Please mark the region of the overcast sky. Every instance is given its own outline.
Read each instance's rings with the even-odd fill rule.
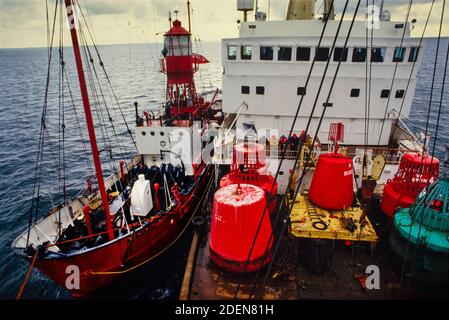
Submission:
[[[155,35],[168,29],[168,11],[180,10],[179,17],[186,23],[186,0],[78,0],[82,7],[87,6],[91,21],[90,25],[94,31],[97,44],[137,43],[161,41],[161,35]],[[0,47],[42,47],[46,45],[46,26],[45,5],[47,1],[52,9],[56,0],[0,0]],[[238,33],[237,20],[242,18],[241,14],[236,11],[236,0],[191,0],[193,9],[193,32],[199,38],[205,41],[217,41],[225,37],[235,37]],[[412,35],[420,37],[430,6],[431,0],[414,0],[411,17],[419,20]],[[270,7],[270,20],[278,20],[284,18],[287,5],[289,0],[259,0],[260,9],[267,12]],[[409,0],[386,0],[386,8],[391,12],[393,21],[401,21],[405,19]],[[443,0],[436,0],[428,31],[427,36],[437,36],[438,28]],[[443,35],[449,36],[449,1],[447,1]],[[341,11],[346,0],[335,0],[337,13]],[[317,0],[317,9],[321,6],[322,0]],[[357,0],[350,0],[351,5],[355,6]]]

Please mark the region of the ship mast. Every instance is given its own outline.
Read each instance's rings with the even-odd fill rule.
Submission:
[[[188,30],[191,34],[192,29],[191,31],[191,4],[190,0],[188,0],[187,3],[188,19],[189,28]]]
[[[85,116],[89,135],[95,169],[104,212],[106,219],[106,224],[109,240],[113,240],[114,236],[107,193],[106,192],[102,169],[97,143],[93,120],[85,77],[83,69],[83,64],[81,56],[75,20],[75,9],[72,0],[65,0],[72,42],[77,69],[77,71],[84,109]]]

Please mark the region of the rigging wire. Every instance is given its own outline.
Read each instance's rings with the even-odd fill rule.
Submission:
[[[201,95],[203,95],[208,91],[213,91],[213,86],[211,80],[211,76],[208,71],[208,67],[204,70],[201,68],[199,68],[199,75],[202,91]],[[196,34],[199,36],[195,36],[195,40],[194,38],[197,53],[202,54],[205,52],[203,47],[202,45],[202,41],[198,34],[199,33]],[[195,28],[196,25],[194,17],[194,7],[192,4],[191,9],[192,21],[192,25],[194,30],[201,30],[201,28]],[[209,79],[208,88],[206,88],[206,83],[207,79]]]
[[[373,18],[374,8],[371,8],[371,13],[368,12],[369,4],[369,0],[366,0],[367,23],[371,21],[371,26],[366,25],[365,32],[365,45],[366,49],[365,70],[365,98],[364,121],[364,142],[365,146],[364,151],[364,158],[363,162],[366,163],[366,146],[368,145],[369,127],[369,112],[371,101],[371,79],[372,65],[373,43],[373,38],[374,20]],[[366,177],[364,171],[367,169],[363,165],[362,174],[362,178]],[[371,34],[371,42],[369,40]],[[374,3],[374,0],[371,2]]]
[[[64,65],[63,36],[64,32],[63,27],[63,7],[61,4],[60,9],[60,14],[59,21],[60,19],[59,54],[59,76],[59,117],[58,119],[59,123],[58,127],[59,141],[58,148],[59,153],[58,156],[60,172],[59,187],[59,195],[60,195],[57,225],[58,230],[57,230],[60,235],[62,230],[61,215],[62,203],[66,203],[66,184],[65,161],[65,139],[64,94]]]
[[[203,95],[206,91],[205,84],[203,79],[202,72],[202,71],[200,67],[198,71],[200,83],[202,89],[202,93]],[[196,36],[194,40],[196,46],[196,50],[199,54],[200,52],[198,42],[199,40]]]
[[[95,67],[93,60],[83,29],[80,28],[80,34],[81,40],[83,44],[83,52],[84,56],[87,66],[87,70],[90,88],[93,95],[95,109],[101,130],[103,142],[106,146],[105,150],[109,152],[109,163],[111,172],[115,174],[118,172],[117,168],[117,164],[114,158],[114,151],[112,147],[111,139],[108,132],[108,129],[105,124],[105,118],[103,114],[100,101],[98,92],[99,92],[104,102],[107,113],[109,117],[110,123],[112,127],[113,133],[117,140],[119,150],[123,156],[124,153],[114,126],[111,115],[107,106],[106,100],[104,96],[100,81],[95,71]],[[114,183],[117,191],[119,190],[120,181],[115,181]],[[95,74],[98,85],[98,91],[94,78]],[[92,66],[86,61],[91,61]]]
[[[114,155],[112,147],[111,139],[106,126],[105,125],[104,117],[99,99],[99,95],[98,92],[93,75],[93,73],[90,64],[86,61],[89,61],[87,51],[87,44],[85,39],[81,27],[80,30],[81,42],[85,44],[82,46],[84,58],[86,62],[86,69],[88,76],[89,85],[91,89],[91,95],[93,100],[93,105],[95,109],[95,112],[97,116],[98,125],[100,129],[101,139],[104,146],[103,150],[109,151],[110,161],[114,164]]]
[[[432,0],[425,24],[423,30],[421,37],[417,48],[418,52],[416,56],[418,56],[419,52],[422,48],[422,44],[424,39],[433,9],[434,8],[435,0]],[[410,88],[411,81],[415,70],[418,59],[414,59],[413,63],[407,83],[407,85],[405,90],[404,97],[406,97],[408,92]],[[402,111],[405,104],[406,99],[402,99],[401,106],[398,112],[398,120],[402,115]],[[395,134],[398,126],[394,126],[393,132],[392,134],[393,138]]]
[[[241,272],[236,290],[234,294],[234,299],[237,299],[238,293],[240,289],[245,274],[249,264],[250,258],[254,249],[257,239],[261,230],[262,225],[266,215],[269,207],[273,201],[272,197],[268,197],[267,202],[264,208],[255,234],[242,272]],[[286,153],[286,144],[282,145],[281,158],[279,163],[269,194],[273,193],[275,186],[280,174],[285,157]],[[293,120],[291,128],[289,132],[288,139],[291,139],[296,123],[298,119],[299,113],[302,107],[305,95],[302,95],[298,104]],[[313,73],[315,67],[316,59],[313,59],[308,74],[305,85],[306,91]],[[317,48],[320,48],[324,37],[325,32],[327,28],[329,19],[325,19],[323,27],[320,36]],[[331,6],[333,6],[333,0]]]
[[[443,75],[443,79],[442,83],[440,100],[438,110],[438,114],[436,124],[434,141],[432,149],[432,157],[434,157],[435,156],[436,146],[438,138],[439,133],[441,116],[442,112],[442,108],[444,99],[445,90],[446,82],[448,74],[447,71],[448,71],[449,49],[449,40],[448,42],[448,47],[446,53],[446,57]]]
[[[381,140],[386,120],[388,111],[390,104],[394,86],[396,79],[398,68],[401,59],[398,59],[395,64],[392,80],[390,87],[387,103],[384,112],[381,128],[377,145],[376,154],[380,147]],[[413,0],[410,0],[409,3],[406,15],[405,22],[403,30],[399,49],[401,52],[405,50],[404,45],[405,36],[413,4]],[[404,96],[402,101],[401,110],[403,104],[406,99],[406,95],[407,91],[405,91]],[[413,73],[413,69],[416,62],[415,60],[410,77],[411,77]],[[395,48],[395,55],[397,50],[399,48]],[[435,0],[433,0],[432,5],[433,6]],[[404,51],[404,59],[406,58]],[[419,48],[421,45],[421,40],[420,42]],[[427,22],[426,25],[427,27]],[[408,84],[407,87],[408,89]]]
[[[113,96],[122,118],[126,127],[128,135],[129,135],[134,146],[137,151],[137,146],[131,130],[124,114],[120,103],[113,87],[112,82],[106,69],[98,48],[94,39],[93,34],[86,20],[83,9],[79,6],[79,10],[84,21],[86,26],[87,32],[90,38],[94,49],[96,53],[99,60],[99,64],[102,69],[110,90]],[[76,0],[72,0],[74,1],[79,2]]]
[[[93,165],[88,154],[87,147],[85,141],[86,141],[80,119],[76,106],[70,84],[69,85],[68,77],[66,69],[65,70],[65,74],[68,92],[70,97],[71,105],[72,106],[75,118],[80,135],[81,139],[81,143],[83,150],[83,155],[86,161],[87,167],[90,172],[90,177],[94,177],[95,175],[93,167]]]
[[[53,25],[50,33],[50,24],[48,15],[47,13],[47,28],[48,26],[47,34],[52,34],[49,38],[48,63],[47,68],[46,86],[42,111],[37,156],[35,167],[35,172],[33,182],[32,200],[30,213],[29,220],[29,225],[27,235],[27,247],[29,243],[30,232],[31,226],[33,222],[33,214],[34,216],[34,222],[36,222],[38,217],[39,210],[40,192],[40,185],[37,183],[39,182],[42,170],[41,166],[42,162],[42,153],[44,141],[44,131],[46,127],[46,115],[48,104],[48,97],[50,80],[51,74],[51,70],[52,52],[56,21],[56,15],[59,1],[55,0],[56,2],[55,7],[55,11],[53,21]],[[46,12],[48,13],[48,3],[46,6]]]
[[[422,157],[424,161],[424,156],[426,149],[431,112],[433,101],[433,97],[434,93],[436,76],[438,64],[442,29],[444,18],[446,0],[443,0],[442,7],[437,44],[434,63],[433,70],[432,82],[430,90],[430,96],[427,116],[426,123],[426,135],[423,150]],[[406,249],[402,264],[401,270],[399,287],[397,297],[400,297],[401,292],[406,270],[407,262],[409,255],[413,226],[415,222],[415,215],[414,215],[411,222],[408,236]],[[411,267],[411,274],[408,283],[408,287],[410,288],[414,274],[416,265],[417,256],[420,249],[420,243],[418,242],[414,251]],[[421,214],[421,220],[420,218],[418,233],[416,238],[419,240],[421,235],[422,227],[422,223],[424,218],[424,214]],[[430,187],[426,186],[426,193]]]
[[[435,84],[437,68],[441,38],[442,29],[444,18],[446,0],[443,0],[440,23],[438,38],[437,42],[437,46],[435,55],[434,68],[432,79],[431,88],[431,92],[429,101],[429,105],[426,123],[425,132],[425,138],[424,142],[423,155],[428,142],[428,134],[430,122],[430,117],[433,101],[433,95]]]
[[[262,296],[271,271],[278,252],[279,252],[281,243],[286,229],[288,219],[295,203],[294,199],[296,199],[306,173],[304,170],[297,184],[293,198],[284,219],[280,219],[283,223],[280,233],[279,239],[277,241],[273,254],[272,259],[269,264],[265,274],[265,276],[259,289],[258,297]],[[328,106],[336,82],[343,58],[343,55],[340,55],[339,59],[325,103],[318,123],[312,143],[312,147],[315,144]],[[359,8],[361,0],[358,0],[357,6],[354,13],[344,44],[343,49],[346,49],[348,44],[349,40]],[[330,56],[334,50],[340,29],[349,1],[347,0],[341,17],[340,24],[335,36]],[[267,244],[265,252],[267,253],[269,248],[270,243],[273,237],[273,231]],[[295,170],[299,160],[299,152],[294,164],[293,170]],[[312,153],[309,153],[306,163],[310,161]],[[304,143],[300,142],[299,150],[300,152]],[[310,120],[313,116],[313,110],[309,119]],[[324,72],[323,79],[327,76]],[[328,63],[331,62],[329,58]]]
[[[334,41],[328,59],[321,81],[312,110],[310,114],[306,128],[304,132],[304,136],[307,136],[313,117],[318,102],[318,98],[323,87],[324,82],[329,66],[330,62],[330,58],[333,54],[335,46],[344,16],[344,14],[340,21]],[[297,164],[298,164],[302,148],[304,142],[301,142],[299,148],[294,166],[292,172],[296,171]],[[277,212],[281,212],[283,204],[287,196],[287,191],[281,200],[277,209]],[[265,254],[267,254],[271,240],[275,234],[272,232],[270,236],[270,239],[267,243],[266,247]],[[275,220],[274,225],[273,231],[275,230],[278,223],[280,215],[277,215]],[[297,117],[295,116],[291,129],[290,136],[294,129],[295,123]],[[256,276],[253,282],[253,288],[255,287],[256,281],[259,274],[260,270],[256,274]],[[286,144],[283,149],[283,154],[281,160],[282,161],[285,156]],[[288,185],[292,184],[292,174],[289,179]],[[345,11],[347,7],[348,2],[346,2]],[[314,65],[312,63],[311,72]],[[329,19],[325,19],[326,23]],[[257,232],[255,238],[258,236]],[[333,1],[331,5],[333,7]],[[278,170],[281,166],[280,164]],[[319,48],[321,44],[320,42]],[[252,291],[250,295],[252,295]],[[324,29],[323,32],[324,35]],[[253,249],[253,247],[250,248]]]
[[[47,43],[48,57],[50,54],[50,43],[51,35],[50,30],[49,11],[48,0],[46,0],[45,5],[46,26],[47,27],[46,29]]]
[[[436,79],[436,74],[438,67],[440,49],[442,28],[444,20],[444,17],[446,0],[443,0],[440,24],[437,45],[436,54],[434,64],[434,71],[433,78]],[[418,245],[417,245],[414,251],[412,264],[411,273],[408,283],[408,287],[410,288],[412,281],[414,277],[416,264],[419,250],[422,248]],[[435,89],[433,81],[432,83],[427,122],[430,126],[430,117],[431,109],[433,101],[434,89]],[[422,213],[419,225],[418,235],[417,239],[421,239],[421,235],[424,216]],[[436,133],[438,133],[440,119],[441,117],[441,108],[439,108],[438,116],[438,120],[436,126]],[[426,192],[429,192],[430,185],[426,187]],[[443,74],[443,80],[445,83],[446,74]],[[444,86],[442,89],[442,97],[444,97]],[[439,136],[435,136],[435,143]],[[426,134],[426,138],[430,135]],[[444,70],[447,70],[446,66]],[[423,154],[424,156],[424,149]]]
[[[101,98],[103,102],[105,109],[107,113],[108,119],[113,132],[113,136],[116,138],[117,146],[121,155],[124,156],[124,153],[121,141],[118,139],[120,138],[118,134],[114,125],[113,118],[109,109],[108,104],[106,101],[105,97],[100,81],[98,74],[96,70],[94,60],[91,54],[89,47],[87,46],[86,48],[94,75],[95,76],[96,84],[100,93]]]

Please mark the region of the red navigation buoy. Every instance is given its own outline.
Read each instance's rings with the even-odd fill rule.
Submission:
[[[238,273],[243,271],[247,259],[259,225],[266,202],[265,197],[265,192],[257,186],[245,184],[238,185],[234,184],[220,189],[215,193],[214,200],[211,226],[210,241],[210,251],[212,260],[218,265],[224,269],[229,271]],[[271,244],[267,254],[264,253],[272,232],[271,222],[268,213],[265,216],[247,267],[246,272],[253,272],[266,265],[271,260]]]
[[[267,196],[276,197],[278,186],[273,177],[268,171],[268,167],[266,157],[265,146],[254,142],[248,142],[246,143],[241,143],[234,146],[233,158],[230,173],[224,176],[223,177],[220,182],[220,188],[235,184],[243,183],[257,186],[263,189]],[[272,201],[268,209],[271,215],[276,210],[276,201]]]
[[[403,156],[398,171],[393,180],[389,180],[385,186],[381,206],[383,212],[388,216],[393,217],[397,208],[409,208],[414,202],[421,191],[435,181],[439,176],[439,160],[426,154],[418,153],[408,153]]]
[[[320,155],[316,169],[313,178],[309,192],[309,198],[314,204],[324,209],[331,210],[343,210],[352,206],[354,200],[353,179],[353,166],[352,159],[341,154],[335,153],[330,154],[324,154]]]
[[[242,143],[236,144],[234,148],[233,159],[233,163],[242,164],[253,167],[255,170],[260,169],[266,165],[266,158],[265,147],[261,144],[254,142],[248,142],[246,143]]]

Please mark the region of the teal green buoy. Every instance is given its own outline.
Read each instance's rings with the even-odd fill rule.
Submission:
[[[394,224],[390,239],[390,245],[393,252],[406,261],[409,271],[415,278],[432,283],[443,283],[449,281],[449,179],[447,176],[439,179],[421,192],[414,204],[409,209],[399,209],[394,218]]]

